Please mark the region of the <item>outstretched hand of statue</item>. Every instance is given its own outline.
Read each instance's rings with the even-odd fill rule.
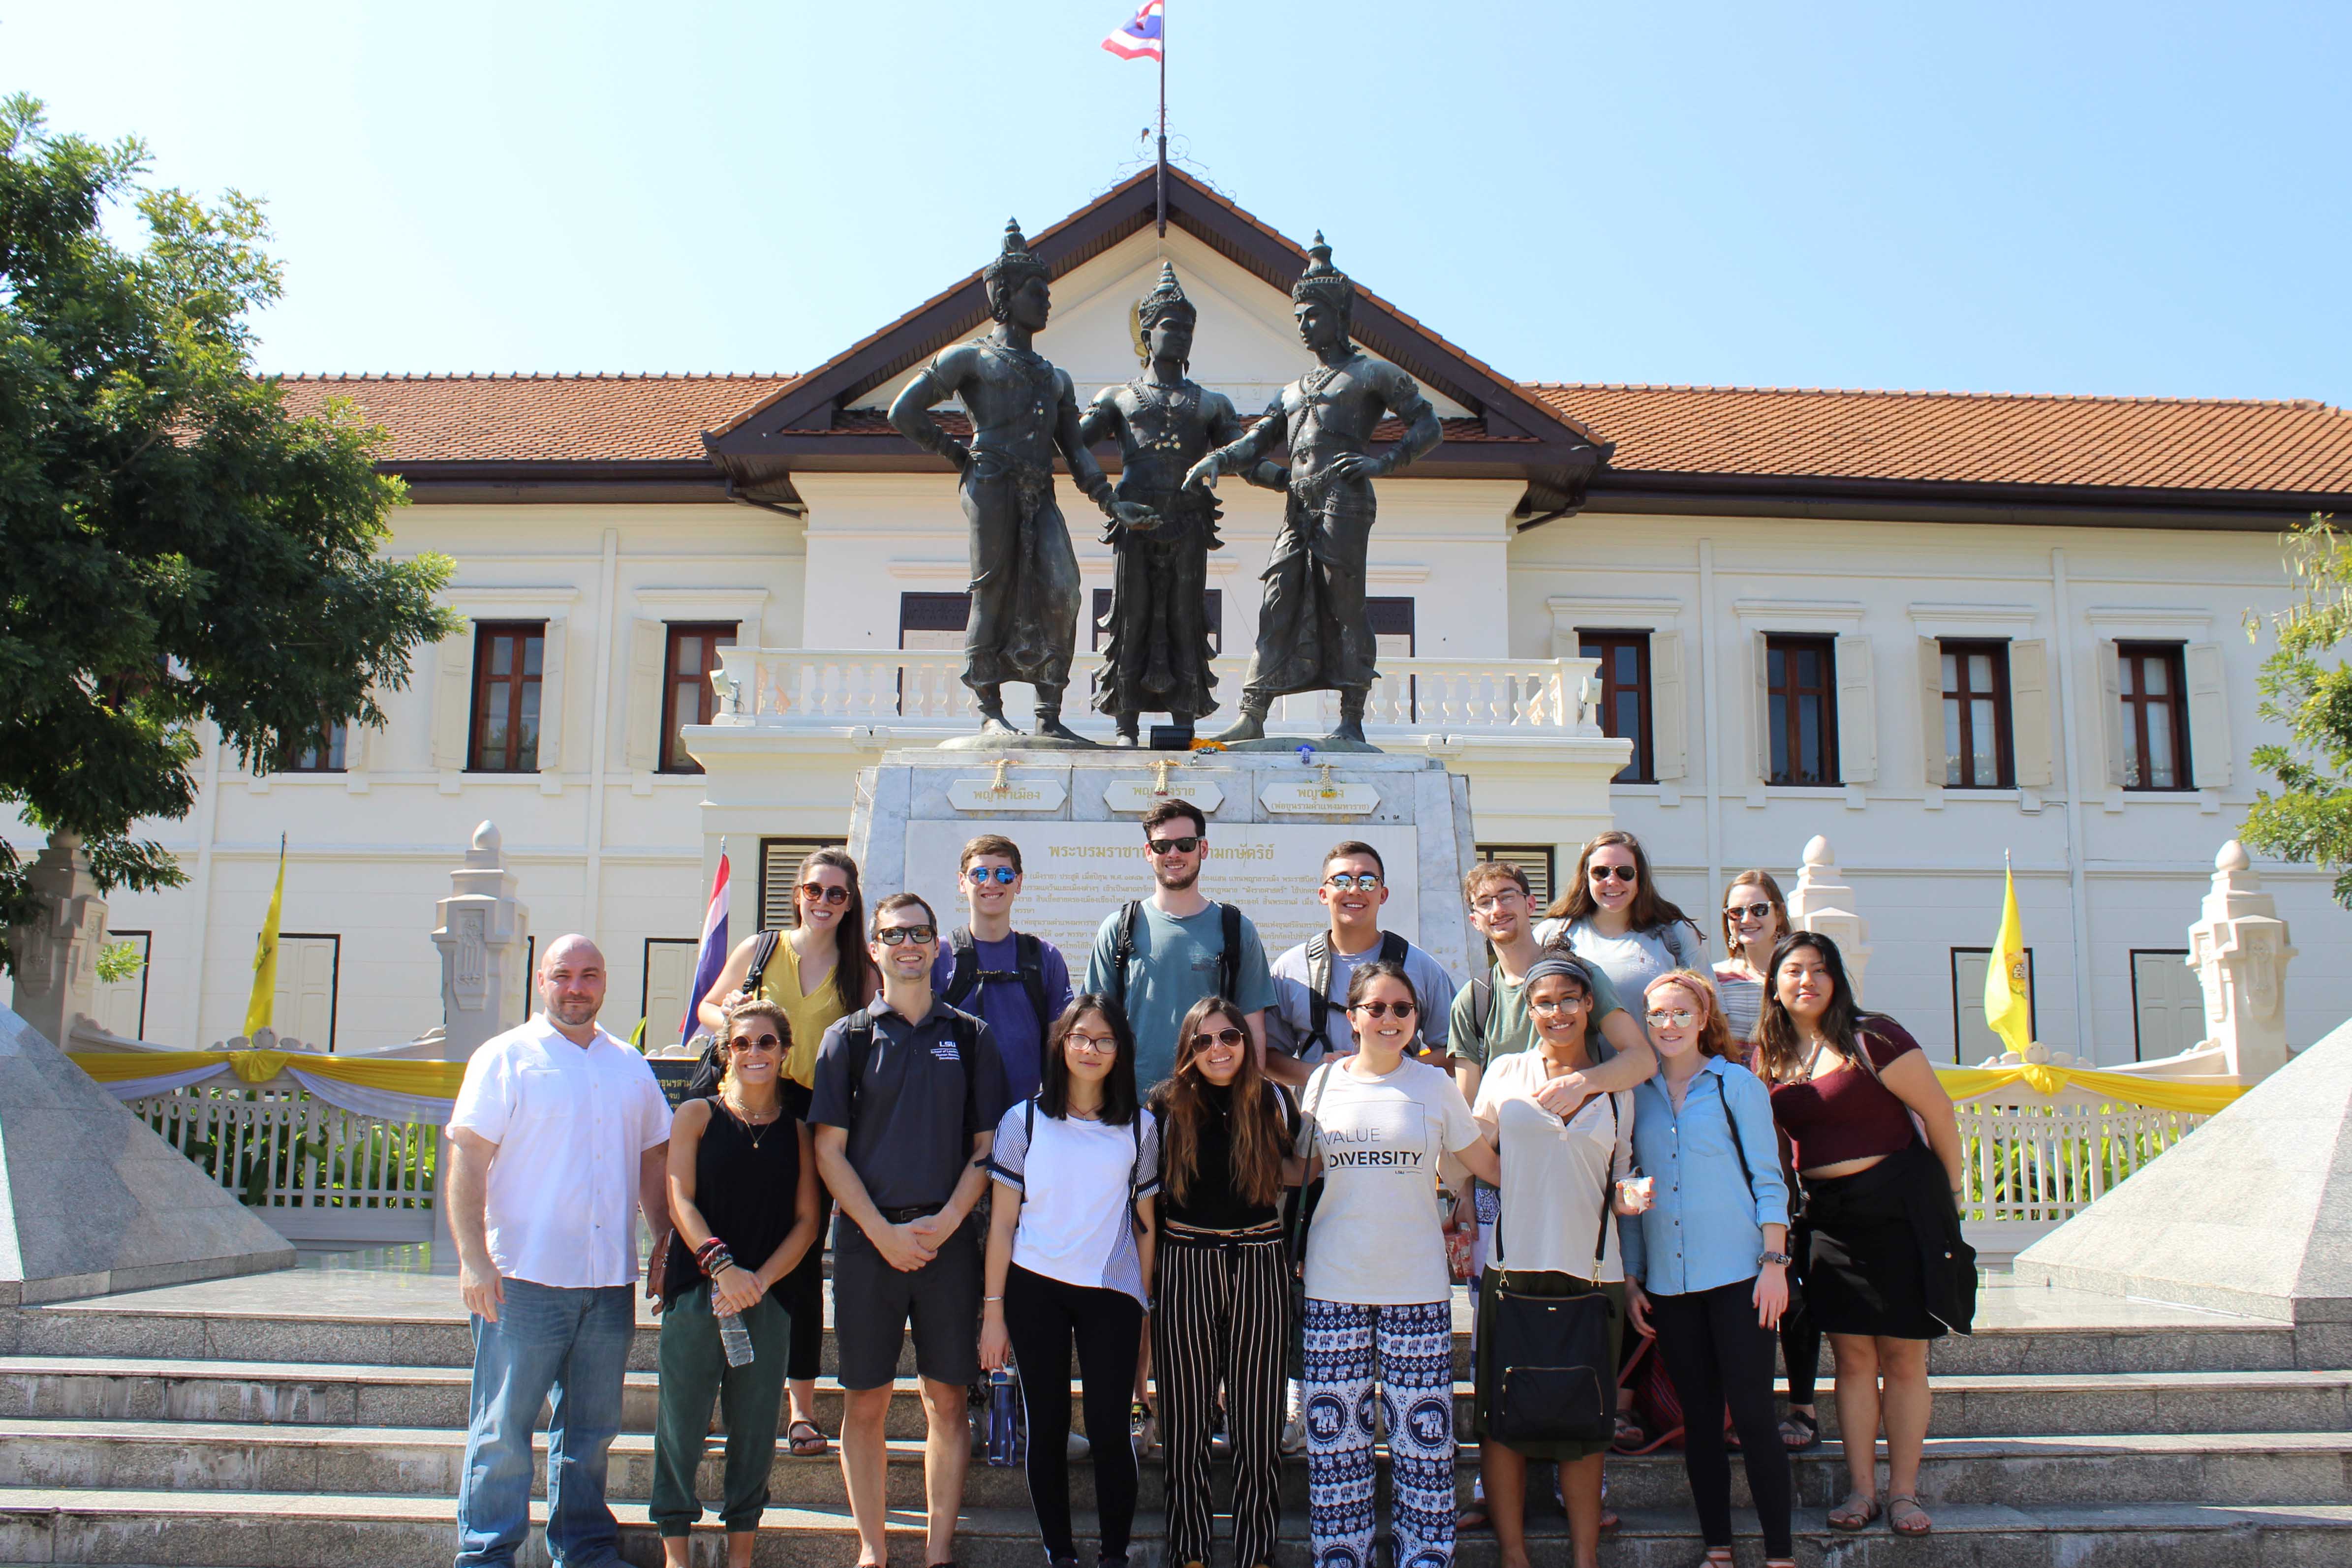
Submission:
[[[1156,530],[1162,520],[1160,514],[1143,503],[1129,500],[1113,500],[1107,509],[1107,514],[1116,526],[1131,532],[1147,533]]]
[[[1183,483],[1183,487],[1213,492],[1222,471],[1217,452],[1212,452],[1194,464],[1186,474]]]

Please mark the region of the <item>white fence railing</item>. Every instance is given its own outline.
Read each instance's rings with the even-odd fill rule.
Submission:
[[[338,1109],[280,1080],[260,1089],[211,1082],[127,1102],[127,1108],[242,1199],[289,1240],[383,1244],[428,1240],[433,1231],[434,1183],[440,1146],[440,1128],[421,1123],[390,1122]]]
[[[2004,1260],[2070,1218],[2184,1137],[2207,1118],[2106,1100],[2075,1088],[2047,1096],[2020,1084],[1958,1103],[1955,1108],[1969,1174],[1960,1205],[1967,1236],[1990,1262]]]
[[[865,726],[893,728],[954,727],[974,723],[973,695],[961,680],[965,658],[961,651],[737,648],[720,649],[721,669],[711,677],[719,700],[714,724],[780,728]],[[1369,727],[1452,732],[1505,731],[1529,736],[1598,735],[1591,716],[1597,661],[1582,659],[1507,660],[1387,658],[1367,698],[1366,722]],[[1223,714],[1234,712],[1249,661],[1223,657],[1213,662]],[[1288,699],[1276,717],[1294,721],[1336,716],[1332,695]],[[1075,688],[1066,706],[1071,720],[1093,722]],[[1087,677],[1081,663],[1073,688]]]

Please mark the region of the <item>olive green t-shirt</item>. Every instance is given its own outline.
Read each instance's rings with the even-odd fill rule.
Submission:
[[[1526,1001],[1524,983],[1505,980],[1497,969],[1491,969],[1484,980],[1493,989],[1483,1032],[1472,1022],[1478,984],[1465,985],[1456,993],[1450,1012],[1446,1049],[1457,1059],[1485,1066],[1495,1059],[1532,1048],[1537,1039]],[[1601,1033],[1601,1019],[1622,1008],[1609,977],[1596,966],[1586,965],[1594,999],[1587,1031],[1588,1050],[1595,1065],[1612,1059],[1613,1049]]]

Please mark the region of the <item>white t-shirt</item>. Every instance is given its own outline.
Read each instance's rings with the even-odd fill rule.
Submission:
[[[446,1130],[471,1132],[498,1145],[487,1184],[488,1244],[499,1274],[556,1288],[582,1289],[632,1284],[636,1277],[635,1219],[640,1155],[668,1139],[671,1112],[646,1060],[599,1028],[586,1048],[566,1040],[541,1014],[482,1045],[468,1061]]]
[[[1034,1273],[1083,1287],[1118,1290],[1144,1301],[1133,1201],[1158,1192],[1158,1123],[1148,1110],[1139,1111],[1135,1124],[1111,1124],[1075,1117],[1056,1119],[1037,1111],[1032,1119],[1034,1102],[1024,1102],[1010,1110],[998,1126],[989,1162],[992,1176],[1023,1194],[1011,1261]]]
[[[1454,1081],[1439,1069],[1408,1059],[1381,1079],[1359,1078],[1341,1058],[1318,1068],[1303,1092],[1297,1153],[1322,1158],[1324,1191],[1309,1228],[1305,1285],[1309,1298],[1352,1304],[1412,1304],[1447,1301],[1451,1291],[1436,1187],[1441,1155],[1465,1147],[1483,1136]]]
[[[1538,1048],[1505,1056],[1487,1068],[1480,1080],[1476,1116],[1498,1124],[1502,1179],[1500,1255],[1490,1249],[1486,1264],[1514,1271],[1546,1271],[1593,1281],[1595,1237],[1602,1239],[1602,1260],[1596,1283],[1622,1281],[1622,1257],[1613,1218],[1604,1222],[1605,1184],[1633,1174],[1633,1095],[1624,1092],[1591,1098],[1568,1123],[1537,1103],[1532,1096],[1553,1074]]]

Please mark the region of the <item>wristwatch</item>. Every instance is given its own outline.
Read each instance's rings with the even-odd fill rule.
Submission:
[[[1785,1267],[1793,1263],[1793,1257],[1784,1252],[1767,1251],[1760,1254],[1759,1260],[1759,1265],[1776,1264]]]

